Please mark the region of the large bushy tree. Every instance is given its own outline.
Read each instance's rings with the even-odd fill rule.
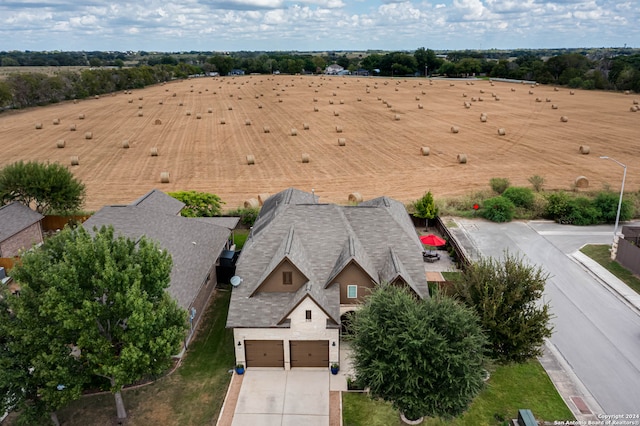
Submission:
[[[224,203],[217,195],[209,193],[194,191],[179,191],[167,193],[172,197],[184,203],[185,207],[181,210],[181,215],[187,217],[212,217],[221,215],[222,211],[221,207]]]
[[[29,340],[39,343],[32,347],[28,345],[19,349],[27,352],[25,364],[33,367],[34,371],[40,371],[38,362],[44,356],[50,374],[59,370],[60,377],[55,377],[38,384],[38,394],[47,396],[47,392],[57,393],[59,384],[68,387],[67,374],[74,365],[70,360],[78,358],[82,367],[73,374],[86,379],[97,376],[106,380],[115,396],[118,418],[126,417],[121,391],[123,386],[137,381],[146,376],[160,373],[170,366],[172,355],[178,353],[187,328],[186,314],[167,293],[172,262],[169,254],[144,237],[137,241],[115,236],[113,228],[94,230],[93,235],[81,227],[75,230],[66,229],[46,241],[40,249],[25,254],[21,262],[11,273],[22,288],[15,314],[17,324],[28,324],[30,331]],[[75,355],[69,358],[72,348]]]
[[[430,191],[428,191],[419,199],[415,201],[413,205],[415,210],[414,215],[419,218],[426,219],[434,219],[438,213],[438,209],[436,205],[433,197]]]
[[[551,317],[548,304],[540,302],[548,275],[542,268],[528,264],[521,258],[506,251],[503,259],[483,258],[467,267],[455,284],[456,293],[460,299],[477,313],[489,338],[492,357],[500,362],[522,362],[540,355],[544,339],[550,337],[552,333],[550,322]]]
[[[83,204],[85,195],[85,187],[83,183],[76,179],[67,168],[57,163],[24,162],[20,161],[0,168],[0,203],[5,205],[16,200],[44,214],[54,211],[58,212],[73,211],[79,210]]]
[[[474,312],[450,298],[438,297],[421,300],[406,288],[386,284],[378,287],[355,315],[352,327],[353,333],[354,364],[357,381],[370,388],[370,394],[390,402],[408,418],[414,419],[424,416],[454,416],[463,412],[483,386],[484,349],[487,341]]]

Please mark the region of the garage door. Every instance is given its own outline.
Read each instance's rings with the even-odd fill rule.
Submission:
[[[323,341],[290,341],[291,367],[322,367],[327,368],[329,365],[329,342],[325,340]]]
[[[284,361],[283,340],[245,340],[245,356],[247,367],[284,367]]]

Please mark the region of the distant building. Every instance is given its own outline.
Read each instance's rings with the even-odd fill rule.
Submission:
[[[232,69],[229,74],[230,75],[245,75],[245,71],[241,69]]]
[[[334,64],[328,66],[325,70],[325,74],[333,75],[337,75],[341,72],[345,70],[344,69],[343,67],[339,65],[334,63]]]
[[[29,249],[34,245],[40,245],[43,241],[43,236],[41,222],[44,217],[23,204],[14,201],[13,203],[0,207],[0,257],[11,258],[19,255],[22,250]]]

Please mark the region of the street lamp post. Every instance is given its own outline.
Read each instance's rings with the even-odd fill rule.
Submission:
[[[622,182],[616,217],[613,234],[613,245],[616,243],[616,239],[622,202],[626,177],[627,167],[626,165],[610,157],[606,156],[600,156],[599,159],[607,159],[612,161],[620,165],[624,169]]]

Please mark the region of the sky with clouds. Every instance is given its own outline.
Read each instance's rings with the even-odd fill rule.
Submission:
[[[179,2],[99,0],[0,0],[0,50],[74,50],[221,51],[305,51],[381,49],[386,50],[411,50],[422,47],[438,50],[451,49],[483,49],[591,47],[640,47],[640,0],[387,0],[183,0]]]

